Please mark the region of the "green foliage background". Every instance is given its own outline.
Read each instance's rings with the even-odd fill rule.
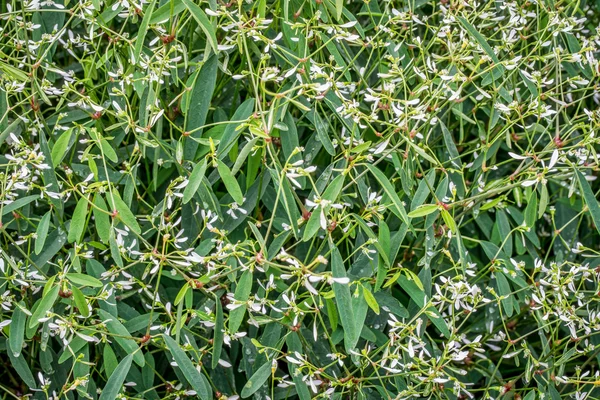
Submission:
[[[546,0],[512,1],[403,1],[279,0],[275,1],[123,0],[2,0],[0,12],[0,328],[0,389],[4,398],[174,399],[178,398],[333,399],[430,398],[597,399],[600,312],[598,301],[600,207],[598,203],[598,14],[595,2]]]

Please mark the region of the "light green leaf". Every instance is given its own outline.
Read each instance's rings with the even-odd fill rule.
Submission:
[[[67,129],[69,130],[64,131],[61,135],[57,140],[52,148],[51,156],[53,165],[57,166],[61,163],[65,156],[67,152],[72,135],[72,129]]]
[[[428,215],[434,212],[438,209],[438,206],[434,204],[425,204],[427,205],[422,205],[418,207],[414,210],[408,213],[408,217],[412,218],[421,217]]]
[[[248,300],[252,287],[252,282],[253,276],[251,270],[246,270],[241,276],[238,282],[234,295],[234,299],[238,301],[244,302]],[[228,326],[231,334],[235,334],[238,330],[243,320],[244,315],[246,311],[246,306],[243,305],[230,311]]]
[[[67,273],[66,276],[68,280],[80,286],[86,286],[98,288],[103,287],[103,283],[99,280],[89,275],[78,273]]]
[[[103,243],[108,243],[109,241],[111,229],[111,224],[107,206],[100,193],[97,193],[94,198],[94,205],[97,207],[92,207],[92,212],[94,217],[95,225],[98,235]],[[101,210],[107,211],[103,213]]]
[[[30,318],[28,326],[31,330],[39,323],[39,319],[45,318],[46,314],[53,306],[55,302],[58,297],[59,287],[58,285],[54,286],[45,293],[44,293],[41,301],[35,310]]]
[[[42,218],[36,230],[35,250],[35,254],[38,255],[43,250],[46,239],[48,235],[50,220],[51,215],[52,211],[48,211]]]
[[[378,315],[379,315],[380,311],[379,305],[377,301],[371,292],[367,288],[363,287],[363,293],[365,300],[370,308]]]
[[[190,176],[189,181],[183,192],[183,203],[185,204],[189,202],[193,197],[196,193],[204,177],[207,167],[207,163],[206,159],[204,159],[195,165]]]
[[[68,242],[71,243],[79,241],[84,230],[86,223],[88,203],[87,198],[83,197],[79,199],[79,200],[74,211],[69,230],[68,235]]]
[[[119,162],[118,161],[118,157],[115,151],[109,142],[105,139],[100,139],[100,143],[103,154],[111,161],[115,163]]]
[[[86,318],[90,316],[90,311],[85,297],[81,290],[75,286],[72,286],[73,298],[76,306],[82,316],[86,317]]]
[[[226,164],[224,164],[221,160],[217,160],[218,165],[217,167],[219,174],[222,179],[225,186],[228,192],[236,203],[239,205],[242,205],[244,201],[244,197],[237,181]]]

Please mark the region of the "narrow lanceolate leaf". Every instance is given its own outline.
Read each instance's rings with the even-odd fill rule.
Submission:
[[[7,353],[10,361],[10,366],[15,370],[18,375],[26,385],[30,388],[37,388],[37,382],[34,378],[30,368],[24,354],[17,357],[15,357],[13,350],[9,349]]]
[[[9,347],[15,358],[20,356],[24,341],[25,326],[27,315],[21,308],[26,306],[22,301],[19,306],[15,306],[10,327]]]
[[[117,192],[113,192],[112,194],[108,194],[109,198],[109,204],[112,197],[112,209],[117,211],[117,215],[120,220],[131,229],[135,232],[139,234],[141,233],[141,229],[134,214],[132,213],[130,209],[120,197]]]
[[[71,289],[73,293],[73,298],[76,306],[79,311],[79,315],[80,314],[85,317],[89,317],[90,316],[90,312],[87,301],[84,294],[82,293],[80,289],[75,286],[74,285]]]
[[[51,156],[53,165],[57,166],[61,163],[65,156],[71,139],[73,130],[69,129],[64,132],[59,137],[52,148]]]
[[[443,122],[439,121],[442,130],[445,146],[450,156],[451,162],[455,167],[461,168],[462,164],[459,153],[457,149],[451,134]]]
[[[414,210],[408,213],[408,217],[413,218],[425,216],[430,214],[434,212],[438,209],[438,206],[434,204],[425,204],[427,205],[422,205],[418,207]]]
[[[58,297],[59,289],[59,285],[54,286],[45,293],[44,293],[41,301],[38,306],[35,310],[30,318],[28,326],[31,330],[39,323],[39,319],[44,318],[46,314],[53,306],[55,302]]]
[[[247,398],[253,395],[257,391],[258,391],[263,384],[268,380],[272,373],[272,365],[270,361],[268,361],[260,367],[250,378],[246,383],[243,388],[241,392],[241,398]]]
[[[378,316],[380,312],[379,304],[377,302],[377,301],[371,292],[371,291],[364,287],[363,288],[363,294],[366,302],[370,309],[371,308]]]
[[[103,243],[108,243],[110,237],[111,225],[108,207],[107,207],[106,203],[102,197],[101,194],[97,193],[94,198],[94,203],[95,207],[92,208],[92,212],[94,217],[95,225],[98,235]]]
[[[207,167],[207,163],[206,159],[204,159],[195,165],[190,176],[189,181],[183,192],[183,200],[184,204],[189,202],[193,197],[196,193],[204,177]]]
[[[339,21],[341,18],[343,11],[344,0],[335,0],[336,15],[336,19]]]
[[[35,255],[39,255],[44,248],[44,246],[48,233],[50,221],[50,216],[51,218],[52,211],[48,211],[42,218],[36,230],[35,251]]]
[[[238,183],[228,167],[221,160],[217,160],[218,166],[217,168],[220,176],[228,192],[236,203],[240,205],[244,202],[244,198],[242,192]]]
[[[103,283],[99,280],[89,275],[78,273],[67,273],[66,276],[68,280],[80,286],[86,286],[98,288],[103,286]]]
[[[186,6],[194,18],[198,23],[200,27],[206,36],[207,40],[214,52],[214,53],[218,53],[218,46],[215,31],[211,23],[206,14],[199,6],[195,4],[190,0],[183,0],[183,2]]]
[[[114,371],[110,376],[98,400],[112,400],[116,399],[122,387],[128,373],[131,367],[133,356],[132,354],[128,354],[119,364]]]
[[[162,335],[166,345],[174,359],[177,366],[181,371],[188,382],[196,392],[199,398],[203,400],[208,400],[212,398],[212,391],[206,379],[194,366],[191,361],[185,353],[174,340],[170,336]]]
[[[127,354],[134,354],[134,361],[142,368],[145,364],[145,359],[136,342],[132,338],[131,334],[116,317],[104,310],[100,309],[97,311],[98,315],[106,326],[109,333],[113,335],[112,340],[116,341],[123,349]]]
[[[145,12],[144,17],[138,31],[138,37],[137,35],[134,51],[134,63],[138,63],[143,47],[145,38],[148,31],[148,27],[154,10],[156,0],[152,0],[148,7],[146,8]]]
[[[200,70],[197,74],[189,98],[189,109],[186,115],[186,123],[185,130],[191,134],[185,142],[184,155],[184,160],[194,160],[199,143],[192,138],[199,139],[202,135],[202,131],[211,103],[211,101],[216,84],[218,61],[217,57],[213,55],[203,64]]]
[[[333,287],[336,304],[338,308],[340,317],[344,331],[344,343],[347,351],[354,348],[359,338],[360,332],[356,329],[352,304],[352,297],[349,284],[334,282]],[[346,271],[341,254],[337,248],[332,244],[330,244],[331,252],[331,265],[333,277],[342,279],[347,278]]]
[[[252,287],[252,273],[250,270],[246,270],[240,278],[234,294],[234,298],[236,301],[245,302],[248,300]],[[228,327],[231,334],[235,334],[238,330],[243,320],[247,305],[243,304],[242,305],[232,310],[229,314],[229,318]]]
[[[577,176],[581,186],[583,192],[583,196],[586,204],[588,208],[594,224],[599,233],[600,231],[600,207],[591,187],[583,174],[578,170],[576,170]]]
[[[87,198],[83,197],[79,199],[79,200],[74,211],[73,216],[69,230],[68,237],[68,242],[71,243],[79,241],[84,230],[86,222],[87,215],[87,211],[88,203]]]
[[[250,98],[243,102],[236,110],[231,119],[234,123],[228,123],[225,128],[223,135],[217,149],[218,158],[222,159],[227,155],[242,132],[239,123],[236,121],[243,121],[249,118],[252,114],[254,110],[254,106],[255,102],[253,98]]]
[[[461,24],[473,38],[477,41],[487,54],[496,64],[501,64],[498,58],[491,47],[481,33],[479,33],[475,27],[469,23],[467,19],[461,16],[457,16],[457,18]]]
[[[388,179],[377,167],[370,164],[366,164],[367,167],[380,184],[384,190],[387,196],[391,199],[393,204],[392,211],[408,225],[410,226],[409,218],[406,212],[405,208],[396,191],[393,186]]]
[[[314,116],[314,122],[318,137],[321,142],[326,150],[330,155],[335,156],[336,154],[335,149],[331,140],[329,136],[329,127],[327,121],[325,120],[315,111]]]
[[[222,306],[220,299],[215,299],[216,309],[216,321],[214,329],[213,346],[212,361],[211,365],[213,369],[217,368],[219,360],[221,355],[224,337],[224,322]]]

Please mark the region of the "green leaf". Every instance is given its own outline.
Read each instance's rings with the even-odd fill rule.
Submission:
[[[422,217],[430,214],[434,212],[438,209],[438,206],[434,204],[425,204],[427,205],[422,205],[418,207],[414,210],[408,213],[408,217],[413,218],[418,217]]]
[[[209,43],[215,54],[218,54],[218,46],[215,31],[212,24],[203,10],[198,6],[189,0],[183,0],[183,2],[186,6],[194,18],[198,23],[205,34]]]
[[[476,40],[484,50],[487,54],[495,63],[500,65],[500,62],[498,58],[491,47],[487,42],[485,38],[462,16],[458,16],[456,17],[463,26],[472,37],[476,39]]]
[[[108,159],[114,163],[118,163],[118,157],[115,151],[110,143],[105,139],[100,139],[100,145],[103,153]]]
[[[344,0],[335,0],[336,18],[339,21],[341,18],[344,7],[343,8]]]
[[[194,81],[194,84],[189,99],[189,111],[186,115],[186,131],[191,133],[185,142],[184,159],[189,160],[194,160],[195,158],[199,143],[192,139],[199,139],[202,135],[202,127],[204,126],[211,103],[211,101],[216,84],[218,62],[217,58],[214,54],[203,64]]]
[[[95,225],[98,235],[103,243],[108,243],[109,241],[111,229],[111,225],[108,208],[100,193],[97,193],[94,198],[94,205],[97,207],[92,207],[92,212],[94,217]],[[100,211],[104,210],[105,212]]]
[[[57,140],[52,148],[51,156],[53,165],[56,166],[60,164],[64,158],[67,152],[72,135],[72,129],[69,129],[64,132],[61,135]]]
[[[69,230],[68,235],[68,242],[71,243],[79,241],[84,230],[86,223],[88,203],[86,196],[79,199],[79,200],[74,211]]]
[[[1,211],[2,216],[15,211],[19,210],[24,207],[28,204],[36,200],[40,200],[40,196],[36,194],[30,196],[22,197],[2,207],[2,213]]]
[[[136,342],[131,337],[131,335],[121,322],[116,317],[104,310],[100,309],[95,310],[106,326],[109,333],[113,335],[112,340],[116,341],[119,345],[126,353],[134,355],[134,361],[142,368],[145,364],[145,359]]]
[[[104,371],[106,376],[109,377],[112,375],[118,366],[118,361],[113,349],[109,344],[105,344],[103,350],[103,355]]]
[[[244,201],[244,197],[237,181],[226,164],[224,164],[221,160],[217,160],[218,165],[217,167],[219,174],[222,179],[225,186],[228,192],[236,203],[239,205],[242,205]]]
[[[78,273],[67,273],[66,276],[70,281],[80,286],[86,286],[98,288],[103,287],[103,283],[99,280],[89,275]]]
[[[329,136],[329,132],[328,131],[329,127],[327,122],[322,119],[316,111],[314,113],[314,123],[317,134],[319,139],[328,153],[333,156],[335,156],[336,152],[332,142]]]
[[[73,295],[73,297],[75,304],[79,311],[82,316],[86,317],[86,318],[90,316],[90,311],[85,297],[81,290],[75,286],[72,286],[71,288]]]
[[[371,291],[364,287],[363,288],[363,293],[365,300],[370,308],[378,315],[379,315],[380,311],[379,305],[377,301],[371,292]]]
[[[258,391],[263,384],[268,380],[272,373],[272,366],[270,361],[268,361],[260,367],[248,380],[244,386],[241,392],[241,398],[247,398],[253,395],[257,391]]]
[[[190,284],[186,282],[181,288],[177,295],[175,299],[174,304],[176,306],[184,299],[186,294],[190,287]]]
[[[532,191],[527,204],[524,214],[525,219],[525,223],[527,227],[533,227],[537,218],[537,207],[538,209],[537,200],[537,195],[536,191]]]
[[[167,335],[163,335],[163,338],[167,346],[177,365],[200,399],[207,400],[212,399],[212,391],[205,378],[194,366],[183,350],[182,350],[174,339]]]
[[[25,384],[30,388],[37,388],[37,383],[35,379],[23,354],[17,357],[14,356],[14,350],[10,348],[7,352],[10,362],[10,366],[14,369]]]
[[[596,198],[588,182],[583,174],[578,170],[576,170],[577,176],[579,181],[582,188],[584,200],[587,205],[596,229],[600,232],[600,207]]]
[[[333,290],[335,294],[335,299],[339,312],[340,319],[344,329],[344,343],[347,351],[355,347],[360,335],[360,330],[356,330],[355,317],[352,305],[352,297],[349,284],[333,282]],[[340,251],[330,242],[331,256],[332,274],[334,278],[347,278],[346,271]]]
[[[186,9],[186,5],[180,1],[168,1],[158,8],[153,14],[150,20],[150,24],[155,24],[168,21],[171,16],[175,16],[182,12],[182,11]]]
[[[36,230],[35,251],[35,255],[39,255],[42,250],[44,249],[44,245],[48,234],[50,219],[52,211],[47,211],[42,218]]]
[[[453,218],[449,211],[445,209],[441,209],[441,214],[444,221],[448,227],[452,232],[452,233],[456,234],[458,229],[456,223]]]
[[[53,306],[55,302],[58,297],[59,287],[58,285],[51,287],[46,293],[44,293],[41,301],[35,310],[30,318],[28,326],[31,330],[39,324],[39,319],[45,318],[46,314]]]
[[[442,131],[445,145],[448,152],[450,156],[450,162],[459,168],[462,168],[462,163],[460,159],[460,156],[453,139],[451,134],[444,123],[441,121],[439,121]]]
[[[110,376],[98,400],[112,400],[116,399],[121,389],[132,364],[133,354],[128,354],[119,364],[112,374]]]
[[[502,272],[497,272],[493,275],[495,276],[498,288],[498,294],[507,298],[501,300],[502,305],[505,311],[507,317],[511,317],[513,313],[513,303],[511,295],[511,289],[507,279]]]
[[[234,295],[234,299],[240,301],[244,302],[248,300],[252,287],[252,282],[253,276],[251,270],[246,270],[241,276],[238,282]],[[246,311],[246,306],[243,305],[230,311],[228,326],[231,334],[236,334],[243,320],[244,315]]]
[[[403,204],[393,186],[385,175],[376,167],[370,164],[366,164],[366,166],[383,188],[387,196],[392,200],[394,207],[392,207],[392,212],[397,215],[400,219],[408,225],[411,226],[409,219]]]
[[[128,207],[119,196],[118,192],[112,192],[112,209],[118,211],[118,216],[122,222],[135,232],[139,234],[141,233],[141,229],[139,225],[135,216]],[[109,194],[109,202],[111,198]]]
[[[253,98],[249,98],[242,103],[236,110],[231,119],[231,122],[227,124],[223,132],[223,135],[217,149],[217,154],[219,159],[223,159],[229,152],[242,132],[239,121],[245,121],[251,116],[254,110],[254,106],[255,102]]]
[[[345,176],[342,174],[340,174],[331,182],[323,193],[322,198],[323,198],[332,202],[336,202],[343,188],[344,180]]]
[[[133,63],[137,64],[140,58],[140,55],[142,51],[146,35],[148,31],[148,27],[155,7],[156,0],[152,0],[147,8],[142,21],[138,30],[138,35],[136,39],[133,58]]]
[[[211,365],[213,369],[217,368],[219,359],[220,359],[223,344],[224,336],[224,326],[222,305],[219,298],[215,298],[216,310],[216,321],[214,329],[213,346],[212,361]]]
[[[189,181],[183,192],[183,203],[185,204],[189,202],[197,192],[204,177],[207,167],[207,163],[206,159],[204,159],[195,165],[190,176]]]
[[[20,356],[24,341],[25,326],[27,315],[22,309],[26,305],[22,302],[20,302],[19,305],[16,305],[11,319],[10,330],[10,334],[8,342],[10,350],[15,358]]]

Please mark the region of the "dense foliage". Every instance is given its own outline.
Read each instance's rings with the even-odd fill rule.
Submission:
[[[596,3],[579,0],[478,1],[472,0],[255,0],[3,0],[0,5],[0,346],[2,398],[178,399],[182,398],[329,399],[589,399],[600,398],[600,301],[600,207],[597,200],[600,114],[598,85],[600,33]]]

